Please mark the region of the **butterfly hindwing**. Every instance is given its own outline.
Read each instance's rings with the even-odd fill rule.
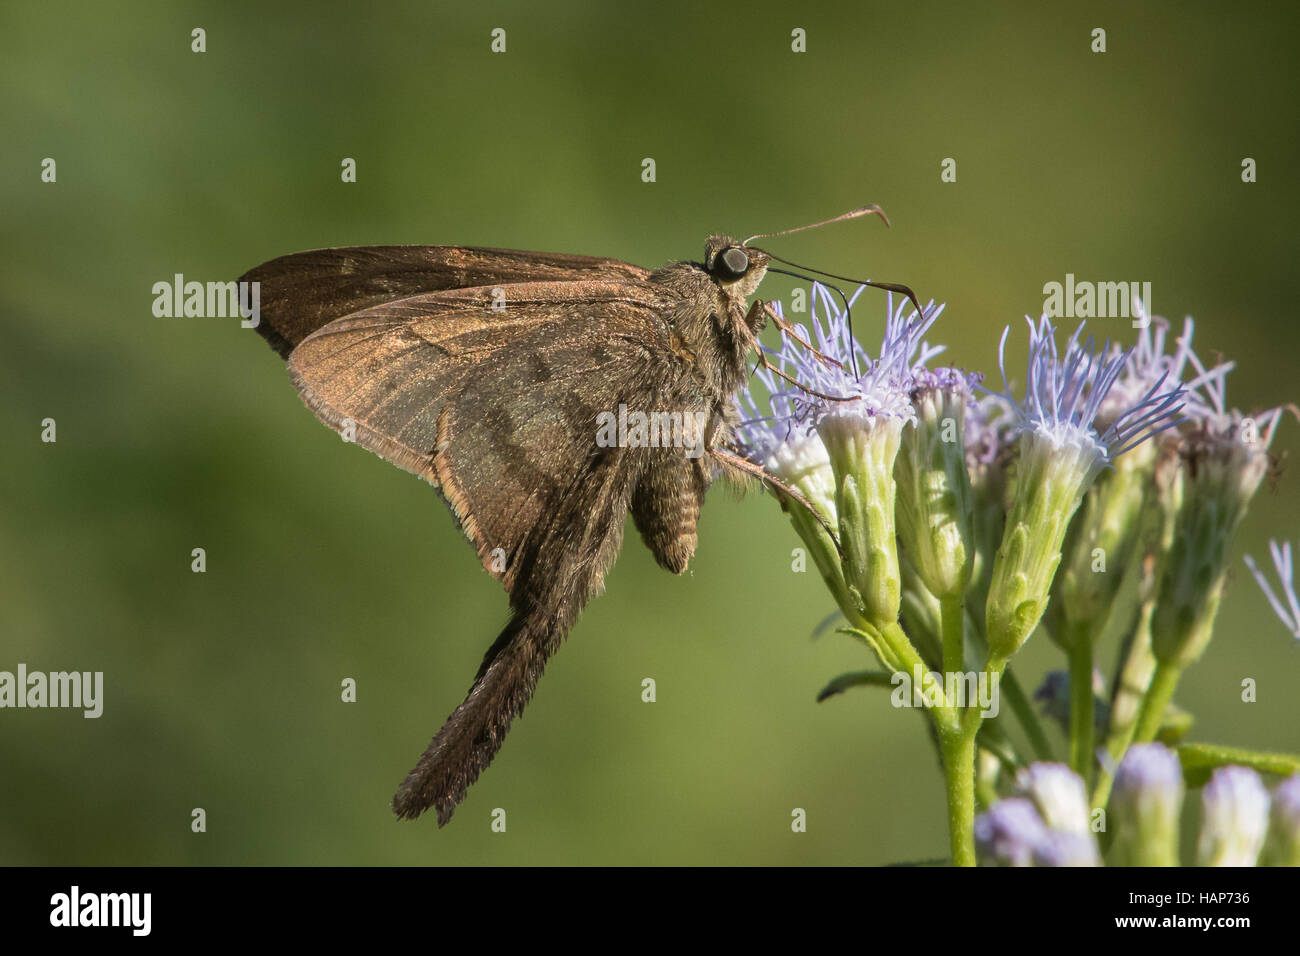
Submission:
[[[673,305],[664,292],[620,282],[527,283],[511,287],[505,310],[494,312],[484,289],[471,289],[417,296],[338,319],[305,339],[289,357],[290,372],[304,399],[320,419],[343,435],[438,486],[485,565],[511,589],[528,532],[558,512],[609,449],[597,446],[598,416],[623,407],[638,410],[671,409],[685,415],[710,408],[708,398],[681,357],[668,347],[668,329],[662,317]],[[648,449],[633,455],[631,462],[648,469],[666,454],[681,459],[682,449]],[[623,499],[630,498],[637,482],[624,482]],[[606,503],[627,511],[627,500]]]

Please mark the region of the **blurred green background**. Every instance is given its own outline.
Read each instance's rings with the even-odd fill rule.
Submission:
[[[895,225],[859,221],[779,240],[782,254],[832,271],[904,282],[949,305],[939,328],[955,362],[992,372],[1000,328],[1041,307],[1045,281],[1150,280],[1157,313],[1196,316],[1200,351],[1238,359],[1229,398],[1244,409],[1295,400],[1299,270],[1296,24],[1284,7],[1180,5],[743,4],[352,4],[7,2],[0,11],[1,249],[0,668],[104,670],[106,709],[97,721],[71,711],[0,711],[0,862],[12,864],[881,863],[946,855],[941,779],[919,717],[869,690],[814,704],[824,680],[867,663],[847,637],[810,637],[830,608],[816,574],[790,573],[795,537],[770,497],[710,495],[691,574],[677,579],[659,570],[635,535],[499,756],[447,827],[394,822],[388,799],[465,689],[507,606],[429,486],[341,441],[304,410],[274,353],[233,320],[153,318],[151,285],[178,272],[198,281],[230,279],[264,260],[302,248],[373,243],[473,244],[609,255],[650,266],[701,255],[707,234],[778,230],[878,201]],[[1238,561],[1213,646],[1185,678],[1178,700],[1198,714],[1194,739],[1280,750],[1300,747],[1299,654]],[[1237,547],[1261,556],[1269,535],[1300,536],[1293,475],[1262,491]],[[1029,684],[1063,659],[1040,635],[1016,662]],[[1285,421],[1275,451],[1300,447],[1300,426]],[[870,348],[884,304],[856,321]],[[207,809],[208,833],[190,833],[192,807]],[[1239,701],[1243,677],[1259,681],[1258,703]],[[339,702],[342,678],[358,681],[358,703]],[[342,158],[357,159],[358,183],[340,183]],[[57,419],[57,445],[38,440],[43,418]],[[493,27],[507,29],[507,53],[488,51]],[[1241,183],[1242,157],[1258,161],[1258,183]],[[1107,53],[1089,52],[1093,27],[1107,29]],[[42,158],[57,159],[57,184],[40,182]],[[507,834],[489,831],[494,807],[508,810]],[[640,681],[657,679],[658,703],[641,703]],[[207,573],[190,573],[193,547],[207,549]],[[793,807],[808,810],[808,832],[791,833]],[[191,28],[207,30],[207,53],[191,53]],[[943,158],[957,159],[957,183],[940,183]],[[657,183],[640,181],[642,158],[657,160]],[[790,52],[793,28],[807,30],[807,53]],[[769,299],[789,290],[777,276],[762,288]]]

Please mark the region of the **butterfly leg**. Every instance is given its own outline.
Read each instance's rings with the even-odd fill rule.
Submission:
[[[778,492],[778,500],[784,495],[808,511],[828,533],[839,550],[839,539],[836,531],[816,506],[797,490],[771,473],[762,466],[725,449],[717,446],[710,448],[710,453],[726,472],[733,476],[745,475],[757,478],[769,487]],[[783,507],[788,506],[783,499]]]

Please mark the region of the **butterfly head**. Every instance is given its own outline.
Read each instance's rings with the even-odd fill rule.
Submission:
[[[706,242],[705,267],[710,276],[728,296],[743,302],[753,293],[765,274],[769,260],[768,254],[758,249],[747,247],[741,242],[725,235],[714,235]]]

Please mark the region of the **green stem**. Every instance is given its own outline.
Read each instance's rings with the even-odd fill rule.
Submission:
[[[1139,713],[1136,733],[1134,739],[1135,743],[1148,743],[1154,740],[1161,726],[1164,716],[1182,672],[1182,667],[1173,663],[1158,660]]]
[[[1000,679],[1000,692],[1005,692],[1006,698],[1028,738],[1035,755],[1040,760],[1050,761],[1053,757],[1052,749],[1040,720],[1028,696],[1012,670],[1008,667],[1003,667]],[[972,614],[970,618],[972,628],[981,646],[987,651],[987,643],[984,627],[984,619],[982,615]]]
[[[942,661],[945,674],[955,674],[964,671],[964,604],[962,594],[945,598],[940,599],[940,610],[942,637]]]
[[[1099,771],[1092,796],[1091,806],[1095,808],[1106,807],[1114,781],[1114,770],[1103,766]],[[1122,732],[1119,737],[1108,740],[1108,751],[1111,757],[1110,763],[1115,766],[1126,752],[1131,743],[1137,726],[1135,722],[1129,724],[1126,730]]]
[[[975,805],[975,735],[963,727],[954,732],[941,733],[941,745],[944,767],[952,861],[955,866],[975,866],[975,857],[973,828]]]
[[[973,706],[962,711],[953,706],[949,712],[955,719],[946,731],[936,722],[943,758],[949,818],[950,844],[953,862],[957,866],[975,866],[974,833],[976,739],[984,720],[979,707]],[[984,671],[991,687],[998,687],[1006,667],[1006,657],[991,656],[985,665]]]
[[[1093,756],[1094,724],[1093,659],[1090,629],[1076,628],[1073,635],[1073,641],[1069,655],[1070,687],[1070,766],[1084,781],[1085,787],[1089,785]]]
[[[982,766],[980,762],[979,750],[977,748],[977,759],[975,792],[978,810],[986,810],[998,801],[998,795],[995,784],[996,774],[988,775],[982,772]]]
[[[878,631],[882,642],[898,663],[893,665],[894,670],[903,672],[912,677],[917,673],[926,674],[931,670],[899,624],[895,622],[884,625]],[[940,717],[945,726],[951,724],[956,717],[952,712],[950,704],[943,695],[943,683],[940,679],[938,690],[939,699],[935,714]]]
[[[1114,782],[1114,769],[1123,758],[1133,740],[1137,727],[1138,715],[1155,667],[1155,659],[1151,647],[1150,625],[1155,601],[1148,599],[1143,602],[1133,632],[1128,636],[1118,657],[1112,688],[1109,725],[1106,746],[1111,760],[1099,769],[1092,799],[1092,807],[1106,807]]]
[[[1003,673],[1000,680],[1000,688],[1017,719],[1026,733],[1035,756],[1039,760],[1050,761],[1053,756],[1051,746],[1029,699],[1012,670],[1008,668]]]

